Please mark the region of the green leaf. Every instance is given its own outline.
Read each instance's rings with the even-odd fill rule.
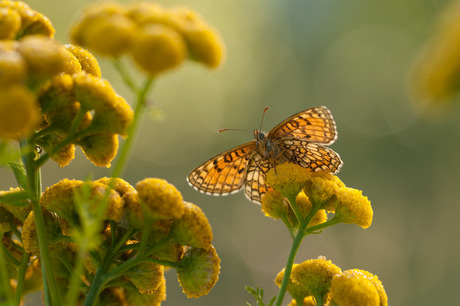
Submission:
[[[24,167],[21,163],[15,162],[8,162],[8,165],[11,169],[12,170],[18,184],[22,189],[27,190],[27,179],[26,172]]]
[[[21,191],[7,193],[2,195],[0,195],[0,202],[4,204],[8,204],[8,205],[20,207],[29,205],[29,204],[26,200],[30,199],[30,194],[23,190],[19,190]]]

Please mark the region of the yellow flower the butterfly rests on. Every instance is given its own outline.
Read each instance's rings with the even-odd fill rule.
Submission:
[[[337,138],[336,125],[329,110],[323,106],[318,106],[300,112],[289,117],[275,127],[267,134],[259,130],[254,130],[254,140],[233,148],[215,156],[198,167],[188,175],[187,180],[192,187],[201,192],[212,195],[225,195],[239,191],[244,186],[245,194],[248,199],[259,204],[265,193],[274,189],[265,183],[266,173],[277,165],[285,162],[289,162],[297,164],[312,171],[320,171],[337,173],[343,163],[338,154],[326,146],[334,143]]]

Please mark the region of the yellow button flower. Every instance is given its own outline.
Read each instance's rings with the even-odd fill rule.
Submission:
[[[353,223],[365,229],[369,227],[372,223],[373,211],[370,202],[367,197],[363,196],[361,191],[356,189],[344,187],[339,189],[336,194],[337,199],[336,206],[336,216],[341,222],[346,223]]]
[[[64,167],[68,165],[75,157],[75,146],[72,144],[66,146],[51,156],[51,159],[57,163],[60,167]],[[60,143],[65,137],[57,133],[51,133],[46,135],[45,135],[36,140],[36,143],[46,151],[50,152],[54,146]]]
[[[303,218],[307,216],[311,209],[312,205],[309,199],[304,192],[300,192],[297,196],[296,199],[296,203]],[[308,225],[308,227],[314,226],[323,223],[327,221],[327,215],[324,209],[321,209],[315,214]]]
[[[346,271],[342,274],[341,272],[333,276],[331,287],[331,297],[334,303],[341,306],[367,305],[372,306],[384,305],[380,304],[379,295],[373,283],[362,274],[358,273],[354,273],[351,271]]]
[[[2,50],[0,53],[0,85],[5,87],[11,84],[17,83],[24,82],[26,75],[26,64],[24,60],[21,55],[17,52],[12,50]]]
[[[57,42],[50,38],[38,35],[33,35],[22,38],[19,42],[18,51],[24,59],[29,73],[35,76],[42,77],[50,77],[64,70],[66,58],[60,46]]]
[[[180,284],[188,298],[197,298],[208,294],[217,281],[220,269],[220,260],[214,247],[212,246],[208,250],[193,248],[194,247],[189,248],[180,262],[184,264],[181,268],[177,268],[177,273]]]
[[[298,300],[304,300],[304,298],[310,295],[311,295],[308,291],[301,283],[297,282],[292,282],[292,276],[289,280],[288,287],[287,285],[287,290],[293,299]],[[283,268],[278,274],[275,279],[275,283],[280,287],[284,276],[285,268]],[[295,269],[298,265],[299,264],[293,264],[293,269]]]
[[[175,218],[178,219],[182,217],[185,209],[181,193],[172,185],[163,179],[153,178],[147,178],[137,183],[135,187],[138,193],[140,201],[146,207],[146,213],[151,213],[154,218],[161,219],[171,219]]]
[[[158,264],[150,262],[144,262],[139,264],[127,271],[126,276],[139,290],[140,293],[149,294],[153,294],[164,281],[164,267]]]
[[[81,200],[88,200],[90,212],[95,211],[105,197],[108,186],[101,183],[93,182],[86,182],[64,179],[50,187],[48,187],[41,197],[40,202],[41,205],[48,210],[54,212],[59,216],[72,224],[79,224],[76,222],[77,214],[75,206],[75,193],[81,196],[82,188],[89,188],[89,198]],[[111,189],[107,201],[105,214],[105,218],[111,220],[120,221],[123,210],[123,203],[118,193]]]
[[[186,44],[183,38],[178,32],[171,28],[160,24],[153,24],[142,27],[135,37],[131,51],[132,58],[139,66],[142,69],[149,74],[154,75],[174,68],[180,65],[186,57]]]
[[[39,244],[36,225],[35,222],[35,216],[33,211],[31,211],[28,216],[25,220],[22,227],[21,236],[23,243],[24,248],[26,252],[35,255],[39,255]],[[45,226],[47,238],[48,242],[51,244],[55,243],[60,237],[61,231],[58,218],[50,212],[42,209]]]
[[[171,233],[174,237],[177,243],[207,250],[211,247],[212,240],[213,236],[211,227],[203,211],[197,206],[191,203],[184,202],[184,212],[181,218],[172,220]]]
[[[444,102],[457,93],[460,88],[459,82],[460,74],[460,22],[458,17],[460,13],[460,2],[454,1],[448,5],[443,13],[435,34],[424,49],[416,64],[413,77],[413,92],[415,96],[420,102],[431,103]]]
[[[101,70],[98,63],[96,58],[91,53],[84,49],[78,46],[70,44],[64,45],[65,49],[73,54],[79,62],[83,71],[96,77],[101,77]]]
[[[76,142],[82,149],[86,157],[95,165],[99,167],[105,167],[109,168],[111,166],[111,162],[115,157],[117,153],[119,143],[117,134],[101,133],[96,133],[88,136]]]
[[[279,191],[273,190],[268,192],[261,198],[261,207],[266,216],[272,217],[274,219],[286,219],[289,214],[291,209],[286,199]]]
[[[40,118],[40,114],[36,100],[36,97],[27,89],[23,86],[19,85],[14,85],[2,89],[0,92],[0,138],[16,139],[20,139],[31,135],[33,131],[37,128]]]
[[[30,202],[26,200],[22,200],[17,202],[13,205],[6,203],[1,203],[0,201],[0,207],[2,207],[13,215],[18,219],[23,222],[28,216],[30,212],[32,209]],[[18,187],[19,188],[10,188],[9,191],[0,191],[0,195],[4,195],[16,193],[21,191],[22,190]]]
[[[192,10],[184,7],[176,7],[170,10],[168,23],[180,32],[184,37],[187,42],[187,44],[191,58],[206,65],[211,68],[217,67],[222,61],[224,57],[224,44],[218,32],[206,23],[202,17]]]
[[[297,265],[292,271],[291,277],[293,281],[300,284],[306,288],[308,292],[318,300],[325,300],[330,287],[333,275],[341,273],[341,269],[333,264],[330,260],[326,260],[323,256],[316,259],[311,259]]]
[[[80,102],[82,106],[85,110],[95,110],[91,125],[95,129],[100,133],[103,132],[123,135],[123,137],[127,136],[127,130],[133,119],[134,114],[128,103],[122,97],[117,95],[115,91],[108,81],[100,79],[92,75],[83,72],[72,75],[76,100]]]
[[[71,39],[74,44],[85,46],[97,53],[117,57],[124,53],[130,46],[135,33],[135,23],[125,16],[125,9],[123,5],[115,2],[107,2],[105,3],[99,3],[90,5],[85,8],[81,17],[74,26],[71,31]]]
[[[377,291],[379,296],[379,305],[382,306],[387,306],[388,304],[388,298],[383,286],[382,282],[378,279],[378,277],[367,271],[358,269],[353,269],[342,272],[344,275],[353,276],[357,275],[363,277],[367,279],[373,284]]]
[[[10,8],[0,8],[0,39],[2,40],[11,39],[15,38],[21,26],[21,16],[17,11]]]
[[[287,198],[294,197],[300,192],[305,185],[308,179],[312,176],[312,172],[307,169],[295,164],[291,163],[285,163],[269,170],[267,174],[266,180],[267,184],[280,192]]]

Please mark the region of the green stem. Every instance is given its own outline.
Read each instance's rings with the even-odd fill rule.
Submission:
[[[306,234],[311,234],[323,229],[330,226],[337,224],[341,222],[338,218],[334,217],[333,218],[323,223],[310,227],[306,230]]]
[[[23,156],[23,160],[26,172],[28,183],[28,188],[31,195],[31,203],[34,214],[40,252],[41,266],[43,279],[44,293],[44,297],[46,305],[61,305],[62,300],[53,274],[53,270],[51,264],[51,259],[48,250],[49,246],[47,240],[44,218],[39,202],[41,191],[40,172],[38,167],[36,166],[35,153],[27,147],[32,144],[21,142],[21,148],[23,152],[27,152]]]
[[[15,299],[14,304],[15,305],[19,306],[21,303],[24,285],[25,276],[27,268],[28,268],[29,259],[30,255],[24,251],[19,271],[19,273],[15,295]]]
[[[10,277],[9,277],[6,265],[5,254],[5,249],[2,244],[2,248],[0,248],[0,286],[1,284],[0,291],[0,299],[8,304],[12,303],[13,300],[12,295],[12,289],[9,281]]]
[[[114,169],[112,173],[111,177],[119,177],[123,170],[126,165],[126,161],[128,157],[134,142],[136,133],[141,121],[142,115],[146,106],[146,96],[151,88],[153,84],[153,78],[147,78],[145,83],[142,89],[136,92],[137,95],[133,121],[128,130],[128,135],[119,155],[118,160]]]
[[[135,233],[135,229],[129,228],[124,234],[117,242],[111,250],[109,250],[104,259],[101,266],[97,270],[94,278],[91,284],[90,289],[87,294],[85,299],[84,306],[91,306],[95,304],[100,293],[104,287],[111,279],[108,272],[110,266],[122,247],[123,247],[128,239]]]
[[[295,258],[299,248],[303,239],[306,235],[306,229],[311,220],[320,208],[320,206],[312,202],[312,206],[310,211],[304,220],[298,209],[295,201],[295,197],[290,197],[288,199],[296,215],[299,220],[300,224],[299,228],[295,237],[293,237],[293,242],[286,265],[282,282],[274,306],[280,306],[283,301],[286,292]]]

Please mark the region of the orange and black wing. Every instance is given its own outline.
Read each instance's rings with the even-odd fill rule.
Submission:
[[[245,182],[249,164],[255,152],[256,141],[252,141],[226,151],[210,159],[198,167],[189,174],[187,178],[188,183],[197,190],[204,193],[212,195],[225,195],[236,192],[242,188]]]
[[[337,138],[337,132],[335,123],[331,113],[325,106],[318,106],[300,112],[289,117],[272,129],[267,136],[272,139],[284,137],[303,139],[308,141],[326,145],[332,144]]]

